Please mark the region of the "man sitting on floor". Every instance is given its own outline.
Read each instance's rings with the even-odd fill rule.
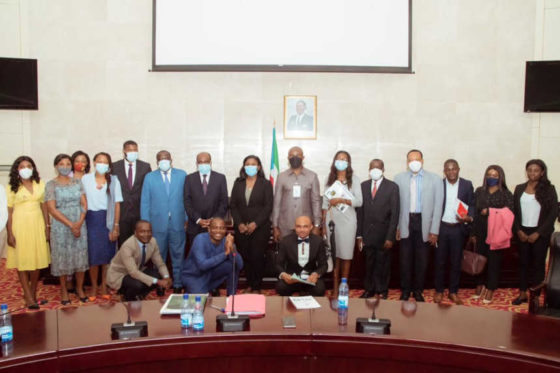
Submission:
[[[107,274],[107,283],[112,288],[118,290],[118,293],[123,295],[125,301],[130,301],[143,299],[151,290],[158,286],[158,295],[163,295],[163,289],[171,287],[171,280],[166,266],[161,257],[159,249],[156,241],[152,236],[152,230],[151,225],[148,221],[140,220],[136,223],[134,235],[127,239],[122,245],[120,249],[111,261]],[[146,268],[146,264],[151,260],[155,268]]]
[[[325,286],[323,281],[320,277],[326,272],[327,268],[326,250],[323,239],[319,236],[310,234],[313,226],[310,216],[299,216],[295,222],[295,232],[284,237],[280,242],[276,265],[277,272],[279,273],[279,279],[276,284],[276,290],[280,296],[288,296],[295,292],[304,293],[308,293],[314,296],[324,296],[325,292]],[[299,278],[313,284],[306,284],[297,280],[292,278],[292,274],[296,274]]]
[[[217,217],[212,219],[208,228],[208,232],[201,233],[196,236],[187,258],[183,265],[182,276],[182,283],[185,288],[187,293],[207,293],[217,288],[225,281],[227,285],[227,294],[230,295],[236,292],[239,273],[243,266],[243,261],[240,255],[238,255],[234,246],[234,238],[230,233],[225,238],[226,228],[225,221],[221,218]],[[233,260],[235,260],[235,274],[233,274]]]

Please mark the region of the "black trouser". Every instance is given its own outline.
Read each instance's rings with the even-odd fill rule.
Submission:
[[[265,271],[265,252],[267,248],[270,235],[270,225],[266,225],[254,231],[252,235],[246,235],[236,232],[235,239],[237,247],[243,258],[244,264],[244,269],[248,284],[253,290],[260,290]]]
[[[119,232],[120,232],[118,240],[118,247],[120,248],[125,241],[134,234],[136,222],[140,219],[136,216],[121,216],[119,223]]]
[[[404,295],[412,293],[412,291],[422,293],[424,289],[425,274],[428,262],[429,252],[429,243],[423,241],[422,232],[422,227],[421,214],[415,214],[411,213],[409,224],[409,237],[401,239],[399,253],[401,284],[401,289]]]
[[[140,300],[144,298],[148,293],[156,287],[156,285],[147,286],[146,284],[138,280],[133,278],[129,275],[125,275],[122,281],[121,288],[117,291],[124,296],[125,301],[129,301]],[[157,269],[151,268],[147,268],[142,272],[148,275],[156,278],[161,279],[161,275],[159,273]]]
[[[324,296],[325,292],[325,287],[324,283],[322,279],[318,279],[316,285],[314,286],[301,283],[287,284],[284,280],[280,279],[276,282],[276,290],[279,295],[284,296],[289,296],[296,292],[304,292],[308,293],[313,296]]]
[[[378,246],[376,245],[366,246],[362,249],[365,257],[365,266],[366,272],[364,280],[364,288],[367,292],[379,294],[384,294],[388,292],[389,281],[390,277],[391,249],[384,249],[382,244]]]
[[[538,236],[540,237],[534,243],[524,242],[520,242],[518,248],[519,258],[520,291],[526,291],[530,286],[533,287],[543,282],[545,275],[546,255],[547,257],[549,237]],[[538,230],[535,228],[520,227],[525,234],[530,235]]]
[[[460,279],[462,255],[465,239],[464,231],[461,224],[451,225],[445,222],[441,222],[438,240],[438,245],[435,249],[435,275],[434,280],[436,292],[443,293],[444,289],[444,275],[448,256],[450,261],[449,280],[449,294],[455,294],[458,292]]]
[[[485,243],[486,237],[476,237],[477,249],[478,253],[487,257],[487,263],[484,270],[480,274],[475,277],[476,286],[485,285],[487,289],[494,291],[498,288],[500,278],[502,257],[504,249],[494,250],[490,250],[490,246]]]

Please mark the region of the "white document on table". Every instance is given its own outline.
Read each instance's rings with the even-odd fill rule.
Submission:
[[[298,310],[307,309],[321,308],[320,304],[311,296],[307,296],[295,297],[291,296],[289,298],[292,303]]]

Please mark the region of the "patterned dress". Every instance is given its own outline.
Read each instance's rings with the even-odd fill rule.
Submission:
[[[85,272],[88,268],[87,230],[85,222],[82,224],[80,237],[77,238],[72,234],[71,229],[61,222],[53,218],[51,220],[51,228],[50,239],[52,259],[51,272],[53,276],[57,276],[70,275],[76,272]],[[74,222],[79,220],[82,209],[80,201],[84,191],[81,181],[76,179],[70,179],[69,183],[65,185],[58,183],[55,179],[48,182],[46,186],[46,201],[56,200],[56,208],[71,221]]]

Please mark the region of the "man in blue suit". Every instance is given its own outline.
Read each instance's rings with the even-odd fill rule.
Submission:
[[[181,268],[184,255],[185,242],[186,238],[185,233],[187,225],[187,218],[183,203],[183,195],[186,172],[172,167],[172,158],[168,151],[162,150],[156,154],[158,169],[146,175],[142,189],[141,202],[141,219],[151,222],[154,237],[159,247],[163,261],[166,262],[168,250],[170,253],[173,270],[173,287],[175,293],[180,293],[183,286],[181,280]]]
[[[434,302],[439,303],[442,301],[444,288],[444,274],[448,255],[450,260],[449,283],[449,299],[453,302],[459,305],[464,304],[458,295],[461,268],[462,252],[468,232],[468,224],[473,221],[474,207],[474,195],[472,182],[459,177],[459,173],[460,169],[457,161],[453,159],[448,159],[444,164],[444,173],[446,177],[443,181],[444,192],[443,209],[443,214],[438,239],[438,244],[435,249],[435,286],[436,292],[434,296]],[[464,203],[467,210],[467,213],[457,214],[459,201]]]
[[[412,292],[417,302],[424,302],[423,294],[426,269],[428,265],[430,245],[435,247],[437,243],[442,213],[443,197],[443,185],[440,175],[423,170],[423,156],[421,151],[414,149],[407,152],[408,171],[395,175],[394,182],[399,186],[400,204],[399,224],[397,230],[397,240],[400,240],[399,254],[401,285],[401,300],[408,300]]]

